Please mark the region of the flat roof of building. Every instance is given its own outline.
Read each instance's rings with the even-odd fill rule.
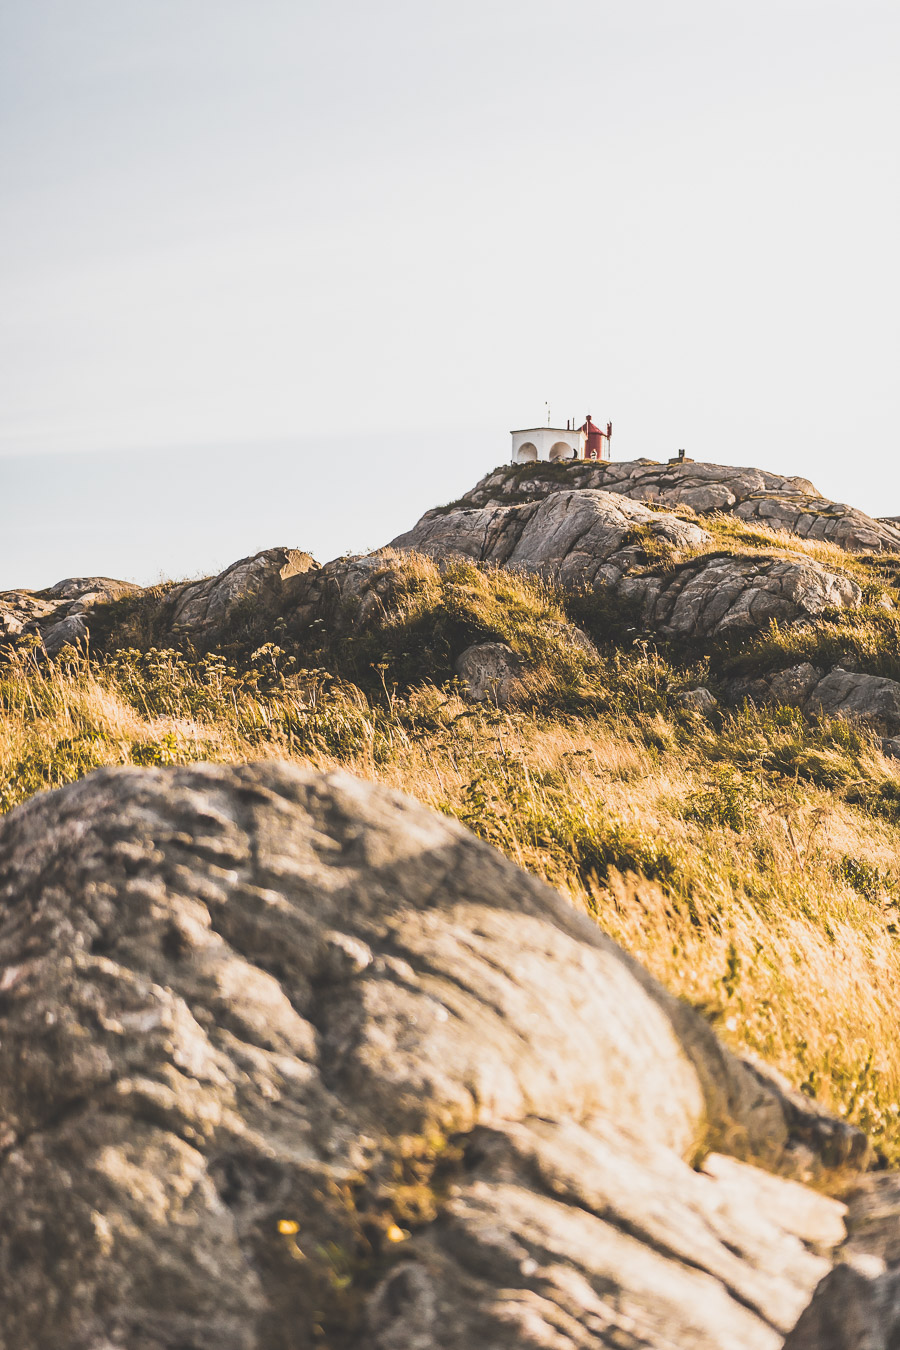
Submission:
[[[563,435],[581,434],[580,429],[570,428],[564,428],[545,426],[539,426],[535,427],[522,429],[514,429],[510,431],[511,435],[523,434],[526,432],[544,432],[548,431],[561,433]]]

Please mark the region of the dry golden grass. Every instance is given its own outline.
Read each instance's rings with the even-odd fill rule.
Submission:
[[[649,563],[656,571],[660,564],[674,565],[713,554],[729,553],[734,555],[779,558],[795,561],[809,560],[834,573],[847,576],[856,581],[868,595],[876,599],[876,593],[892,602],[900,563],[899,555],[856,555],[827,540],[808,539],[757,521],[747,521],[727,512],[718,512],[700,517],[687,507],[665,507],[668,512],[701,525],[711,537],[701,544],[677,548],[659,539],[648,529],[636,531],[646,541]]]
[[[519,864],[562,889],[676,993],[703,1009],[735,1050],[761,1056],[828,1106],[861,1124],[890,1159],[900,1161],[900,1039],[894,995],[900,981],[900,808],[900,778],[872,739],[844,727],[807,728],[798,715],[747,711],[711,725],[685,713],[665,692],[666,674],[657,658],[635,655],[606,662],[582,711],[550,712],[472,708],[451,690],[425,685],[401,695],[385,685],[380,701],[319,671],[269,681],[233,671],[217,656],[191,668],[172,653],[126,654],[110,665],[39,666],[26,658],[0,678],[0,804],[7,810],[36,791],[72,780],[102,764],[164,765],[205,759],[229,763],[275,755],[323,769],[339,767],[411,794],[427,805],[457,817]],[[850,799],[864,783],[876,809],[865,809]]]

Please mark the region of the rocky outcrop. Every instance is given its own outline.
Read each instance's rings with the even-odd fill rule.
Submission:
[[[254,616],[276,616],[291,602],[296,592],[296,579],[319,566],[310,554],[295,549],[274,548],[237,561],[217,576],[186,584],[173,596],[170,629],[174,637],[188,636],[202,644],[221,639],[236,621]]]
[[[298,580],[286,614],[290,632],[301,635],[315,625],[326,628],[353,631],[362,629],[392,608],[404,584],[404,575],[392,550],[388,548],[367,555],[337,559],[318,569],[311,570]]]
[[[66,644],[77,645],[88,637],[86,614],[93,606],[141,590],[137,586],[105,577],[67,578],[46,590],[35,592],[20,590],[0,593],[0,644],[25,638],[36,638],[49,655],[56,655]]]
[[[554,492],[541,501],[428,515],[411,531],[394,539],[391,548],[416,550],[438,558],[460,556],[535,573],[567,589],[608,585],[641,607],[644,624],[669,636],[692,637],[763,628],[773,619],[783,622],[816,616],[828,608],[859,606],[863,592],[856,582],[804,557],[794,560],[756,555],[706,554],[678,565],[648,566],[648,551],[659,545],[675,553],[708,544],[710,535],[694,524],[611,493],[584,489]]]
[[[757,469],[688,461],[662,464],[644,458],[634,461],[603,464],[577,463],[553,465],[504,466],[493,471],[455,505],[459,507],[479,507],[543,498],[556,492],[577,489],[600,489],[657,505],[687,507],[698,513],[725,512],[806,538],[827,540],[854,552],[900,552],[900,519],[877,520],[852,507],[823,498],[808,479],[785,477]]]
[[[676,695],[676,702],[689,711],[705,716],[710,714],[718,707],[718,702],[710,690],[704,687],[698,687],[693,689],[683,691]]]
[[[228,639],[234,629],[276,619],[299,602],[304,574],[319,567],[311,555],[295,549],[273,548],[236,562],[216,576],[171,587],[160,602],[159,626],[162,642],[188,641],[202,649]],[[0,594],[0,644],[34,636],[48,656],[56,656],[65,645],[80,646],[90,641],[91,608],[129,594],[140,594],[142,588],[106,578],[70,578],[42,592],[17,591]]]
[[[900,683],[886,678],[835,668],[825,676],[810,693],[805,706],[811,712],[863,721],[887,735],[892,735],[900,731]]]
[[[539,502],[450,512],[442,515],[426,515],[414,529],[394,539],[389,547],[400,550],[412,550],[436,557],[463,556],[478,561],[535,572],[563,586],[583,586],[616,579],[644,561],[646,545],[652,540],[674,549],[696,547],[708,542],[709,534],[696,525],[607,492],[588,490],[560,491]]]
[[[728,689],[731,699],[750,697],[756,701],[794,706],[809,714],[844,718],[864,724],[889,739],[900,733],[900,682],[838,667],[826,673],[806,662],[753,679],[738,678],[729,683]],[[885,752],[892,753],[890,745],[886,745]]]
[[[523,671],[524,663],[508,644],[500,642],[486,642],[468,646],[455,661],[455,672],[461,681],[466,697],[473,702],[489,702],[497,706],[506,706],[512,701]]]
[[[469,1350],[608,1345],[776,1350],[824,1275],[844,1234],[842,1205],[791,1180],[864,1165],[863,1136],[725,1050],[699,1015],[670,996],[583,915],[452,821],[369,783],[275,764],[166,770],[103,770],[68,788],[35,797],[0,822],[0,1277],[4,1290],[0,1345],[21,1350],[126,1346],[131,1350]]]
[[[857,583],[814,562],[729,555],[707,555],[661,575],[622,579],[618,587],[620,594],[641,603],[645,625],[669,636],[683,637],[719,635],[731,631],[755,631],[766,627],[773,619],[783,623],[817,616],[829,608],[859,607],[863,593]]]
[[[645,625],[672,637],[701,637],[815,616],[827,607],[859,605],[862,593],[857,583],[808,558],[700,553],[712,543],[710,533],[683,512],[729,511],[805,537],[830,539],[850,549],[900,550],[900,529],[820,498],[807,480],[779,477],[759,470],[691,463],[662,465],[640,460],[631,463],[511,466],[489,475],[454,508],[427,512],[416,526],[373,555],[335,560],[321,570],[309,554],[286,548],[271,549],[236,562],[217,576],[169,588],[153,623],[160,642],[209,648],[258,627],[263,641],[266,620],[282,619],[293,637],[305,636],[313,626],[359,628],[388,608],[404,577],[392,564],[391,550],[418,551],[438,559],[456,556],[536,573],[564,589],[609,585],[640,606]],[[0,642],[35,635],[49,655],[89,640],[88,608],[137,588],[103,578],[73,578],[41,593],[10,592],[0,597]],[[681,516],[660,508],[678,506]]]

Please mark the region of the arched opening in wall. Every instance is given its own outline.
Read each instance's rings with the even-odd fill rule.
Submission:
[[[573,447],[564,442],[560,441],[553,444],[550,449],[549,456],[550,461],[556,461],[576,458],[576,452]]]
[[[537,460],[538,454],[536,446],[530,442],[526,442],[519,447],[516,454],[516,463],[523,463],[532,462]]]

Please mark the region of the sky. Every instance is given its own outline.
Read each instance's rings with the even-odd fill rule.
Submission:
[[[509,429],[572,417],[614,421],[613,458],[667,458],[683,446],[693,458],[809,476],[825,494],[880,514],[900,514],[900,294],[898,165],[900,5],[886,0],[372,0],[5,0],[0,26],[0,587],[43,587],[67,575],[106,574],[144,582],[207,573],[266,546],[295,545],[325,559],[378,546],[509,457]]]

